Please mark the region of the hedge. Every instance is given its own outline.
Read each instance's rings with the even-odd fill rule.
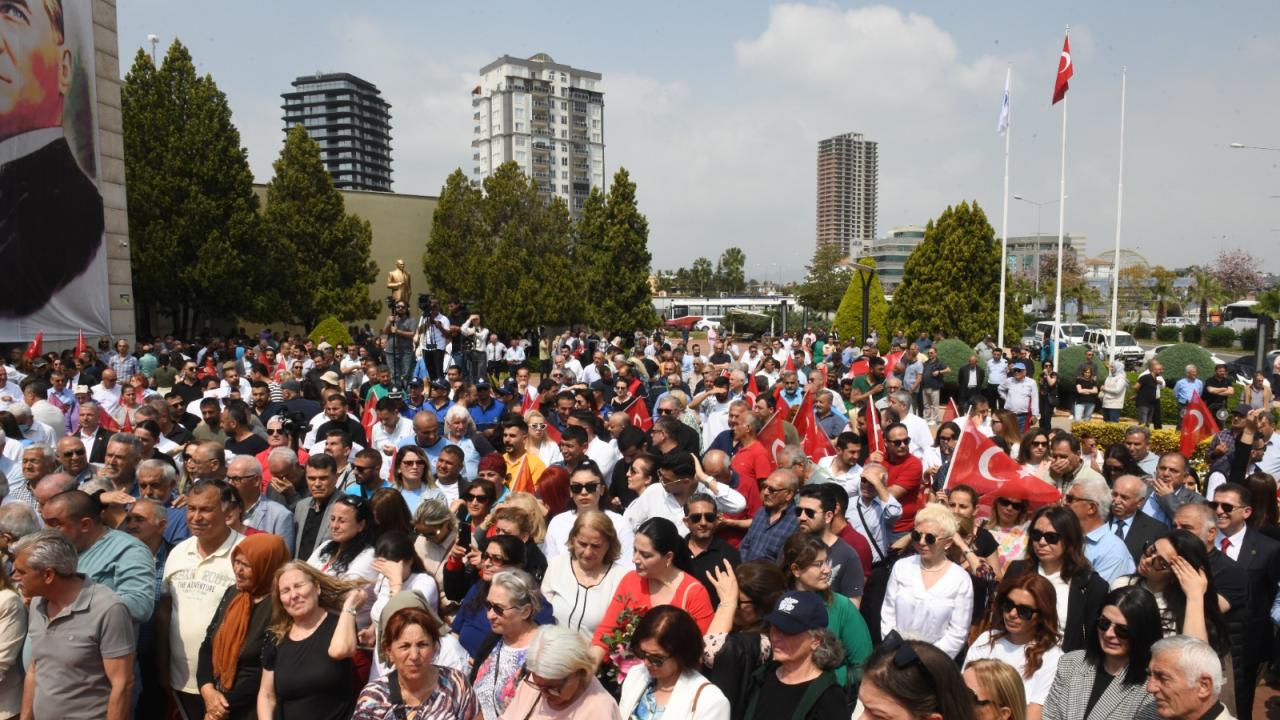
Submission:
[[[1236,334],[1234,329],[1229,327],[1213,327],[1206,330],[1205,336],[1207,340],[1207,344],[1211,347],[1229,348],[1233,346],[1236,338]]]
[[[1258,328],[1248,328],[1241,332],[1239,336],[1241,347],[1245,352],[1251,352],[1256,349],[1258,340]]]
[[[1074,345],[1059,351],[1058,366],[1058,374],[1061,382],[1066,381],[1068,385],[1074,385],[1074,380],[1077,376],[1079,368],[1083,363],[1087,349],[1084,345]],[[1100,385],[1109,375],[1106,359],[1095,353],[1094,361],[1098,371],[1094,381]]]
[[[1154,358],[1163,365],[1165,378],[1168,388],[1172,389],[1175,383],[1185,376],[1185,368],[1189,363],[1197,366],[1199,378],[1203,380],[1211,376],[1214,368],[1210,353],[1200,346],[1188,343],[1183,343],[1169,347]]]
[[[1186,343],[1199,343],[1201,339],[1201,332],[1198,325],[1187,325],[1182,328],[1182,341]]]
[[[1088,430],[1096,439],[1100,449],[1123,442],[1125,432],[1136,423],[1129,422],[1109,423],[1095,420],[1086,422],[1073,422],[1071,432],[1078,436],[1082,430]],[[1170,452],[1180,452],[1181,434],[1177,427],[1166,427],[1158,430],[1152,429],[1149,444],[1150,451],[1160,455]],[[1199,444],[1190,459],[1193,468],[1204,478],[1206,468],[1205,457],[1212,438],[1204,438]]]
[[[1179,339],[1179,334],[1180,328],[1177,326],[1162,326],[1157,329],[1156,336],[1159,341],[1164,342],[1177,342]]]
[[[1134,338],[1138,340],[1147,340],[1151,339],[1153,332],[1153,326],[1146,323],[1140,323],[1134,328],[1133,332]]]
[[[970,356],[976,354],[968,344],[958,339],[948,338],[935,345],[940,360],[949,367],[944,379],[945,384],[955,385],[958,381],[958,370],[968,364]],[[979,366],[985,369],[985,362],[979,355]]]
[[[308,337],[314,343],[318,344],[322,341],[335,345],[341,344],[346,345],[352,344],[352,340],[345,326],[334,317],[330,316],[321,321],[310,333]]]

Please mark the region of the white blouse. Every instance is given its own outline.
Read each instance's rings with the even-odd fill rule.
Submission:
[[[1058,646],[1051,647],[1043,654],[1040,666],[1029,679],[1025,677],[1026,657],[1025,646],[1015,644],[1006,637],[992,641],[993,633],[990,632],[977,640],[967,653],[965,662],[966,666],[979,659],[992,659],[1001,661],[1012,666],[1023,680],[1027,703],[1043,706],[1055,677],[1059,661],[1064,653]]]
[[[932,643],[952,658],[959,654],[966,641],[971,619],[974,598],[972,581],[968,573],[957,564],[949,562],[946,572],[927,591],[924,586],[919,556],[911,556],[895,562],[888,581],[881,617],[882,635],[897,630],[904,638]]]
[[[628,570],[616,564],[610,566],[603,578],[595,585],[588,587],[580,584],[572,569],[570,554],[564,553],[551,558],[542,583],[542,594],[551,605],[556,624],[578,630],[591,637],[602,619],[621,581]]]

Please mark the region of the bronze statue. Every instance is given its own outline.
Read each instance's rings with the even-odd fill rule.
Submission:
[[[411,296],[411,279],[409,275],[405,270],[405,263],[402,259],[396,260],[396,267],[388,273],[387,280],[387,288],[389,289],[392,300],[398,302],[402,301],[408,303]]]

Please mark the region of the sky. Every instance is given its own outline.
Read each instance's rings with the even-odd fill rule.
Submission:
[[[1121,67],[1127,68],[1121,245],[1171,268],[1210,263],[1219,250],[1244,247],[1271,273],[1280,270],[1280,151],[1230,149],[1230,142],[1280,149],[1280,2],[903,3],[702,1],[489,3],[385,0],[377,3],[125,0],[117,5],[122,76],[152,33],[159,37],[159,55],[177,38],[189,48],[200,72],[211,74],[228,98],[256,179],[266,183],[284,138],[280,95],[297,75],[347,71],[374,82],[392,106],[393,191],[436,196],[452,169],[471,170],[472,111],[469,97],[480,67],[505,54],[522,57],[545,51],[558,62],[604,74],[606,173],[627,167],[649,225],[654,268],[677,268],[735,245],[746,251],[748,276],[763,280],[799,280],[815,249],[816,143],[833,135],[858,131],[879,144],[878,235],[900,225],[923,224],[960,200],[979,202],[998,235],[1001,231],[1004,141],[995,130],[1007,68],[1013,74],[1010,192],[1046,204],[1059,198],[1064,105],[1049,104],[1065,27],[1070,24],[1075,73],[1067,99],[1065,231],[1086,236],[1089,258],[1112,248],[1116,240],[1120,152]],[[1060,208],[1008,199],[1008,235],[1057,234]]]

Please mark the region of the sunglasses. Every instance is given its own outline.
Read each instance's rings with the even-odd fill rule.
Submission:
[[[1007,615],[1012,612],[1016,612],[1017,616],[1024,621],[1029,620],[1037,614],[1038,609],[1033,606],[1015,603],[1007,597],[1000,601],[1000,609],[1003,614]]]
[[[497,565],[507,565],[509,561],[508,558],[491,554],[487,552],[481,552],[481,561]]]
[[[1125,624],[1116,623],[1104,616],[1100,616],[1097,621],[1097,628],[1100,633],[1105,633],[1109,630],[1113,630],[1116,637],[1121,640],[1126,641],[1130,639],[1129,625]]]
[[[353,464],[353,468],[357,471],[362,472],[367,472],[376,470],[378,468],[372,465],[365,465]]]
[[[1059,543],[1061,539],[1061,535],[1056,532],[1044,532],[1034,529],[1029,531],[1028,536],[1031,543],[1036,543],[1042,541],[1046,544],[1051,545],[1055,545]]]
[[[1156,546],[1153,542],[1149,542],[1145,547],[1142,554],[1142,558],[1147,560],[1151,565],[1154,570],[1162,572],[1170,569],[1169,562],[1158,554]]]
[[[473,494],[469,493],[466,497],[468,502],[484,503],[488,502],[488,496],[484,494]]]
[[[812,519],[816,517],[818,512],[816,509],[810,508],[806,508],[797,506],[793,509],[797,518],[802,517]]]
[[[939,436],[938,439],[939,442],[951,442],[956,440],[956,437],[952,435],[946,435],[942,436]]]
[[[423,460],[416,460],[404,459],[399,463],[403,466],[425,466],[426,464]]]
[[[675,413],[674,409],[667,409],[659,408],[657,412],[661,415],[667,415]]]
[[[656,667],[661,666],[669,660],[670,656],[655,653],[653,654],[636,649],[632,652],[637,658],[647,665]]]
[[[86,455],[86,449],[79,449],[77,450],[72,450],[61,453],[61,457],[68,458]]]
[[[910,444],[910,439],[901,439],[899,440],[887,440],[887,444],[895,446],[906,446]]]
[[[1241,508],[1244,506],[1238,506],[1230,503],[1214,501],[1207,504],[1216,512],[1219,511],[1226,515],[1230,515],[1236,510]]]
[[[1024,502],[1008,498],[997,498],[997,502],[1000,506],[1021,508],[1025,506]]]
[[[912,530],[910,533],[912,543],[918,543],[922,542],[926,545],[931,546],[937,542],[938,537],[933,533],[922,533],[917,530]]]
[[[1046,441],[1034,440],[1029,444],[1034,447],[1048,447],[1049,443]]]
[[[585,493],[596,493],[600,486],[600,482],[592,481],[594,482],[582,483],[570,483],[569,487],[571,494],[575,495]]]
[[[697,524],[702,522],[715,523],[718,516],[716,512],[708,512],[704,513],[691,513],[686,516],[686,520],[692,524]]]
[[[515,607],[505,607],[496,603],[486,601],[485,606],[488,610],[499,616],[504,615],[509,610],[513,609]]]
[[[534,423],[528,425],[529,429],[534,430],[541,430],[547,427],[546,423]]]
[[[282,429],[278,429],[266,428],[265,432],[269,435],[284,435],[287,433]]]

